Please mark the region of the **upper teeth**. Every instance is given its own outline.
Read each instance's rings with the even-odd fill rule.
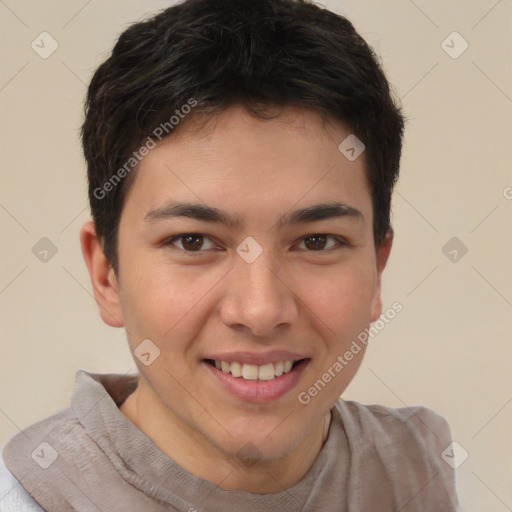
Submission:
[[[259,366],[250,364],[244,364],[237,362],[230,363],[225,361],[219,361],[215,360],[215,367],[225,373],[231,373],[232,376],[237,377],[241,377],[246,380],[271,380],[281,375],[290,371],[294,361],[282,361],[275,363],[270,363]]]

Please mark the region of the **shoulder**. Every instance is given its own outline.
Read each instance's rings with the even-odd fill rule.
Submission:
[[[417,406],[394,408],[377,404],[364,404],[352,401],[338,400],[336,407],[340,413],[346,428],[367,442],[368,438],[377,440],[380,444],[394,443],[405,438],[410,438],[417,443],[442,451],[451,441],[451,430],[446,419],[434,411],[424,406]]]
[[[352,461],[358,472],[361,494],[370,496],[374,493],[392,492],[397,503],[406,503],[417,494],[418,489],[422,489],[421,500],[417,499],[410,506],[410,510],[457,510],[458,502],[454,469],[443,455],[451,450],[452,437],[449,425],[443,417],[429,408],[422,406],[395,408],[373,404],[369,405],[351,401],[338,400],[336,407],[339,413],[351,452]]]
[[[18,480],[10,473],[5,464],[2,456],[0,456],[0,512],[45,512],[37,503],[26,491]]]
[[[40,512],[45,510],[38,503],[41,497],[33,492],[45,493],[46,486],[41,479],[43,472],[46,478],[53,478],[49,469],[57,455],[55,439],[62,443],[72,445],[76,440],[76,431],[77,421],[71,409],[66,409],[58,413],[31,425],[14,435],[4,447],[0,460],[0,478],[1,482],[0,501],[0,512]],[[46,470],[41,473],[40,469]]]

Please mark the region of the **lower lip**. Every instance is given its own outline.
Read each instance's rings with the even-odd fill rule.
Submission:
[[[299,363],[289,372],[273,379],[268,381],[252,380],[246,380],[241,377],[237,378],[218,369],[205,361],[201,362],[220,385],[232,395],[247,402],[260,403],[264,403],[273,401],[283,396],[295,387],[303,372],[310,361],[308,358]]]

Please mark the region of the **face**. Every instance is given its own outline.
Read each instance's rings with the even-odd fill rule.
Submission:
[[[335,364],[357,337],[380,313],[380,275],[387,256],[374,249],[371,198],[364,172],[364,153],[352,163],[337,148],[351,131],[333,122],[327,125],[312,111],[287,108],[274,120],[255,119],[239,107],[231,107],[201,129],[191,130],[186,126],[144,157],[125,202],[118,231],[119,279],[119,313],[126,328],[132,352],[144,348],[145,365],[136,358],[143,384],[152,392],[159,414],[231,457],[251,442],[264,458],[278,457],[290,452],[308,435],[333,405],[354,376],[362,360],[364,348],[340,369]],[[307,392],[327,372],[332,377],[313,393]]]

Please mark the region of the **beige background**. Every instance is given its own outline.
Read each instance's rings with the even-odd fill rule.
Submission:
[[[397,407],[421,403],[437,411],[449,420],[454,437],[470,455],[457,470],[459,493],[466,511],[512,511],[512,349],[512,175],[511,171],[512,111],[512,1],[395,0],[382,2],[367,0],[331,0],[324,5],[346,15],[381,56],[389,77],[402,101],[408,120],[401,179],[394,199],[393,218],[397,238],[384,281],[385,308],[399,300],[405,309],[372,341],[362,369],[343,397],[369,403],[380,403]],[[106,57],[121,30],[130,23],[171,3],[167,1],[6,0],[0,3],[2,66],[0,80],[2,185],[0,195],[1,255],[0,289],[1,323],[0,446],[21,428],[68,405],[75,370],[82,368],[99,372],[127,372],[135,369],[122,332],[101,323],[79,247],[78,229],[88,218],[85,172],[78,137],[85,88],[95,67]],[[50,58],[42,59],[31,47],[31,42],[45,30],[60,44]],[[455,30],[469,43],[469,48],[455,60],[440,45]],[[44,264],[31,251],[41,237],[48,237],[59,251]],[[467,247],[467,253],[454,263],[441,250],[453,236]],[[459,50],[461,41],[447,42]]]

